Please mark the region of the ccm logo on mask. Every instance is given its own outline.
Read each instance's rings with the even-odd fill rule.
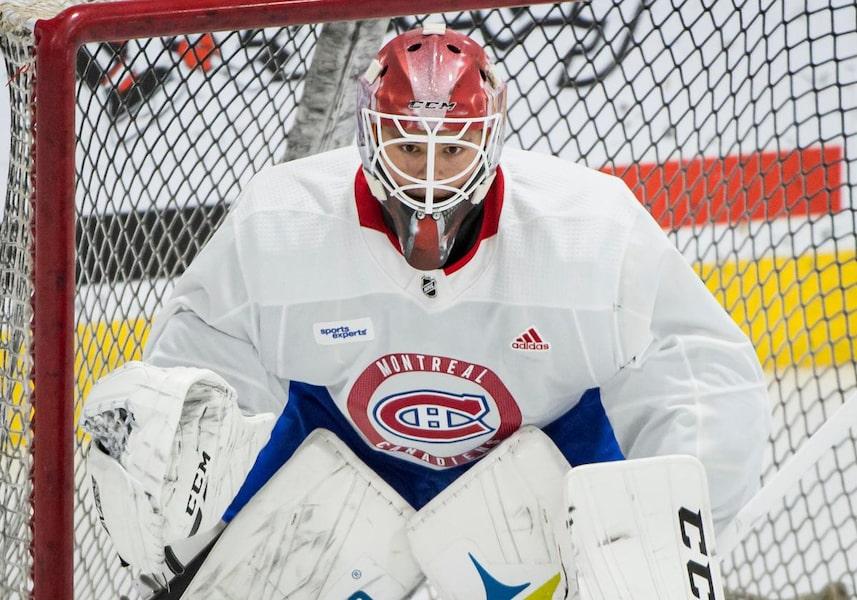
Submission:
[[[427,101],[411,100],[407,106],[411,109],[438,109],[447,111],[455,109],[456,102]]]

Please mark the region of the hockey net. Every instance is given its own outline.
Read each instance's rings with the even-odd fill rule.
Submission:
[[[484,43],[510,84],[508,144],[560,156],[623,176],[753,342],[766,372],[774,424],[764,476],[767,481],[857,388],[857,101],[857,8],[848,0],[766,1],[615,0],[472,10],[434,16]],[[396,17],[379,23],[338,24],[344,37],[324,50],[321,25],[253,25],[210,0],[207,31],[162,32],[142,39],[104,38],[84,44],[77,53],[75,98],[60,98],[36,78],[35,18],[51,19],[64,7],[48,2],[0,5],[0,41],[7,77],[8,111],[0,117],[10,149],[0,148],[0,159],[8,159],[5,201],[0,210],[0,285],[0,598],[30,598],[39,567],[59,559],[33,542],[47,511],[32,503],[33,472],[52,456],[39,456],[40,440],[51,435],[49,412],[65,402],[76,420],[91,384],[116,366],[140,355],[153,314],[255,170],[288,157],[349,141],[351,130],[350,78],[384,38],[422,22],[424,15]],[[732,598],[840,597],[833,583],[857,593],[857,440],[853,430],[845,439],[831,440],[829,451],[753,531],[726,562],[727,584]],[[35,111],[74,111],[75,183],[66,198],[75,205],[74,326],[74,392],[66,398],[44,398],[39,358],[64,341],[61,333],[34,326],[33,298],[57,293],[34,284],[33,240],[57,236],[46,216],[34,224],[33,191],[45,190],[51,169],[33,170],[34,136],[44,121],[33,121]],[[137,597],[100,524],[82,463],[88,440],[70,425],[59,435],[73,441],[74,598]],[[100,15],[134,24],[135,14],[105,3]],[[406,12],[410,4],[390,1],[386,10]],[[337,2],[329,2],[321,20],[337,13]]]

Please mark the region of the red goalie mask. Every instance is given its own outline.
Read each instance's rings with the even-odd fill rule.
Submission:
[[[402,251],[409,263],[419,269],[437,269],[446,262],[463,219],[482,201],[493,180],[501,152],[505,119],[505,87],[481,46],[467,36],[448,30],[441,24],[431,24],[399,35],[384,46],[360,81],[358,104],[358,139],[365,173],[373,195],[381,201],[400,241]]]

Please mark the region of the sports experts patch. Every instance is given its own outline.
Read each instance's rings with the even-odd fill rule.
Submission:
[[[330,345],[368,341],[375,339],[373,324],[371,318],[362,318],[353,320],[315,323],[313,326],[314,337],[316,342],[321,345]]]

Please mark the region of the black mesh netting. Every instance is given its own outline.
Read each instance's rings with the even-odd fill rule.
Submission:
[[[446,23],[486,44],[510,86],[508,144],[560,156],[623,176],[755,344],[767,374],[775,427],[764,477],[766,481],[857,387],[857,262],[857,195],[857,8],[847,0],[769,1],[617,0],[446,14]],[[175,279],[198,252],[253,172],[284,157],[320,27],[304,26],[86,45],[78,57],[78,150],[77,403],[100,376],[141,352],[150,320]],[[841,581],[853,595],[857,586],[857,443],[853,435],[833,448],[771,512],[726,564],[728,588],[741,598],[789,599]],[[134,592],[99,524],[83,469],[77,469],[75,586],[78,598],[105,598]],[[25,184],[9,181],[2,256],[4,373],[20,366],[20,336],[29,317],[20,302],[6,301],[28,242],[9,235],[9,223]],[[26,509],[19,506],[27,443],[7,431],[3,449],[3,536],[25,539]],[[22,422],[23,387],[4,384],[0,423]],[[26,568],[7,568],[11,574],[0,589],[3,598],[24,597]],[[411,17],[391,21],[388,36],[423,21]],[[23,561],[4,540],[3,559]],[[78,466],[85,443],[78,435]]]

